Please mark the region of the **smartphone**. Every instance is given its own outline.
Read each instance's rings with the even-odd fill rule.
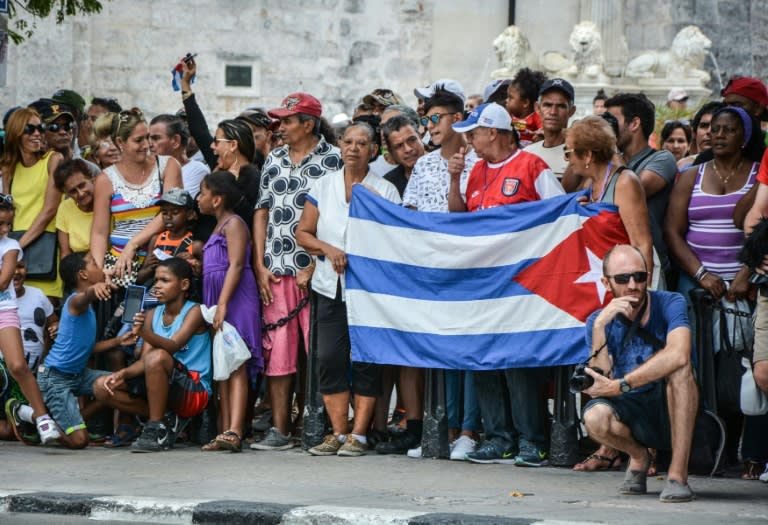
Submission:
[[[142,311],[143,307],[146,290],[145,286],[133,285],[129,285],[126,289],[124,304],[124,310],[122,316],[123,323],[133,324],[135,315]]]

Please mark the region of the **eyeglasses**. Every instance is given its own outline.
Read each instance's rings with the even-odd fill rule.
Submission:
[[[235,139],[219,138],[214,138],[214,142],[231,142]]]
[[[47,130],[53,133],[63,130],[67,132],[73,131],[76,127],[74,122],[69,122],[65,124],[57,124],[55,123],[47,125]]]
[[[30,135],[37,131],[41,133],[45,132],[46,128],[48,127],[44,124],[43,123],[36,125],[30,124],[26,124],[26,125],[23,130],[23,134],[28,134]]]
[[[690,124],[689,120],[685,119],[678,119],[674,120],[665,120],[664,124],[665,126],[669,124],[675,123],[679,123],[685,126],[690,126]]]
[[[0,206],[4,206],[3,205],[12,207],[14,202],[13,198],[11,194],[0,194]]]
[[[726,135],[733,135],[737,134],[740,130],[740,128],[727,126],[723,125],[719,125],[710,127],[710,132],[713,137],[722,133]]]
[[[423,117],[420,120],[421,125],[426,127],[430,121],[436,126],[440,120],[443,116],[455,114],[453,113],[437,113],[432,115]]]
[[[637,284],[643,283],[647,282],[648,272],[642,271],[637,272],[625,273],[610,275],[605,276],[610,279],[612,278],[618,284],[624,285],[629,283],[630,279],[634,279]]]
[[[569,161],[570,157],[571,154],[575,152],[575,148],[570,148],[572,149],[568,149],[564,150],[563,155],[564,153],[564,159],[567,161]]]
[[[112,147],[113,147],[113,143],[108,141],[103,141],[99,143],[99,148],[108,149]]]

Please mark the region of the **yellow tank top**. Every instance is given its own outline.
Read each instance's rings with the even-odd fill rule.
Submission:
[[[43,208],[49,178],[48,165],[52,153],[48,152],[40,160],[30,167],[23,166],[20,162],[15,165],[11,186],[11,193],[14,199],[15,213],[13,230],[18,231],[27,230],[41,212]],[[57,271],[57,279],[53,281],[42,281],[29,280],[25,283],[39,288],[49,297],[62,297],[62,283]],[[56,232],[55,216],[46,227],[47,232]]]

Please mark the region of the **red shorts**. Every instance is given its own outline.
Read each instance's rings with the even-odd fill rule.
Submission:
[[[264,372],[266,376],[281,376],[293,374],[297,371],[297,363],[300,338],[303,338],[305,352],[308,352],[310,317],[310,309],[308,303],[296,316],[284,325],[272,330],[263,332],[262,339],[265,367]],[[273,296],[273,301],[270,305],[262,306],[262,315],[266,324],[274,323],[287,316],[308,293],[299,289],[294,276],[280,276],[280,282],[271,284]]]
[[[200,382],[200,372],[190,371],[180,362],[174,359],[174,366],[169,380],[168,407],[172,410],[180,417],[188,418],[193,417],[199,414],[206,408],[209,399],[209,395],[203,383]]]

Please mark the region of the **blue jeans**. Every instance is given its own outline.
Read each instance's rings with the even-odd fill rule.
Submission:
[[[75,374],[61,372],[51,367],[41,366],[38,371],[37,380],[42,396],[52,418],[67,435],[86,427],[80,412],[80,408],[77,397],[82,395],[87,396],[93,396],[93,384],[99,377],[110,374],[110,372],[94,370],[86,368],[82,372]]]
[[[516,449],[520,441],[543,450],[547,449],[545,426],[546,402],[542,389],[552,373],[549,367],[525,368],[475,372],[475,384],[484,426],[486,440],[497,440],[505,449]]]
[[[477,398],[473,376],[474,372],[470,371],[450,370],[445,370],[446,404],[446,408],[448,420],[448,428],[459,428],[463,431],[477,431],[480,426],[480,410]],[[463,417],[461,422],[458,421],[461,413],[459,407],[462,400],[462,382],[463,384]]]

